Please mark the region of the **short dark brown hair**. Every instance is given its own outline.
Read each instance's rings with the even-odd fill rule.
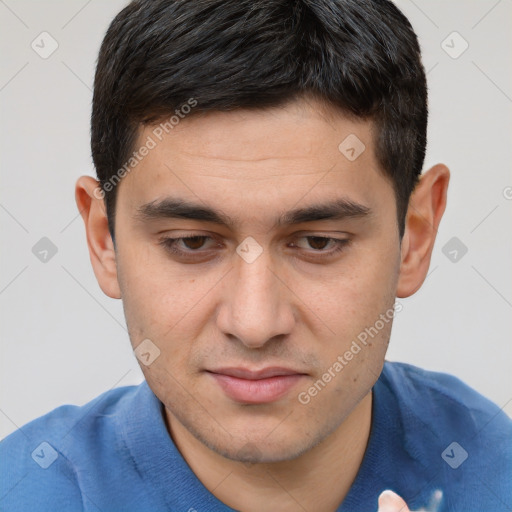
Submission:
[[[314,96],[350,115],[372,120],[377,128],[375,146],[379,164],[392,183],[396,197],[399,232],[403,235],[409,199],[421,173],[425,154],[428,110],[426,79],[417,38],[408,20],[390,0],[135,0],[126,6],[111,22],[100,48],[95,76],[91,123],[91,141],[92,155],[105,200],[110,232],[114,240],[116,189],[112,181],[130,158],[141,126],[171,116],[193,97],[196,102],[192,113],[278,106],[305,95]]]

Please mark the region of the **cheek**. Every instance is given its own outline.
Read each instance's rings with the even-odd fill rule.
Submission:
[[[336,267],[320,270],[314,274],[297,278],[290,277],[294,282],[293,290],[315,314],[319,326],[316,330],[321,329],[327,337],[335,339],[342,344],[354,337],[363,329],[374,324],[394,303],[400,260],[398,243],[394,246],[389,243],[383,246],[376,243],[371,247],[366,247],[352,253]]]
[[[133,248],[125,252],[119,251],[123,256],[118,263],[118,278],[122,296],[124,311],[132,342],[135,345],[147,337],[163,347],[165,341],[166,350],[185,344],[188,337],[193,335],[193,331],[201,326],[200,315],[204,315],[205,297],[218,280],[217,276],[210,273],[198,275],[194,265],[177,265],[169,261],[161,249],[141,244],[138,251]],[[179,344],[170,343],[174,338],[184,342]]]
[[[315,314],[310,318],[315,318],[317,333],[315,350],[321,362],[321,370],[315,377],[316,384],[313,389],[306,390],[306,400],[315,396],[315,407],[328,407],[331,402],[341,400],[345,403],[360,400],[374,384],[381,371],[390,336],[394,312],[395,294],[399,265],[399,247],[390,245],[378,251],[369,249],[358,253],[358,259],[354,258],[339,272],[322,281],[311,279],[307,286],[301,286],[297,293],[306,295],[309,289],[309,301]]]
[[[304,410],[309,421],[313,418],[322,418],[327,429],[338,426],[360,401],[364,398],[375,383],[382,370],[391,328],[391,321],[383,324],[382,329],[370,330],[362,330],[354,337],[334,339],[332,343],[326,344],[322,359],[324,364],[320,372],[312,377],[306,385],[298,391],[296,408]],[[309,428],[307,420],[304,425]]]

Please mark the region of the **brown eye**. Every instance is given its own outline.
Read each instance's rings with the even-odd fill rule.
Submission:
[[[302,250],[302,251],[306,258],[318,260],[330,258],[342,252],[350,243],[350,239],[341,239],[329,237],[315,236],[303,236],[298,240],[306,240],[306,244],[291,244]]]
[[[196,253],[199,254],[206,252],[203,249],[208,239],[213,240],[211,237],[202,235],[193,235],[195,236],[173,238],[167,237],[162,238],[158,243],[162,246],[169,252],[173,254],[184,258],[189,257],[193,257]]]
[[[194,236],[192,237],[183,238],[180,240],[182,240],[185,246],[189,249],[193,250],[197,250],[201,248],[204,244],[204,240],[210,237],[202,236]]]
[[[315,249],[316,250],[321,250],[325,249],[325,248],[331,240],[331,239],[323,237],[307,237],[309,241],[308,242],[311,248]]]

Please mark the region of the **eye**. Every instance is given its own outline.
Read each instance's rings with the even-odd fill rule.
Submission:
[[[322,250],[326,248],[329,244],[329,242],[336,242],[336,240],[332,238],[323,237],[315,236],[308,236],[306,237],[302,237],[308,241],[309,248],[311,248],[315,250]]]
[[[314,236],[306,236],[299,238],[302,239],[307,240],[307,247],[299,247],[304,249],[314,257],[317,257],[315,253],[318,253],[319,257],[331,256],[344,250],[346,246],[350,243],[350,239],[341,239],[329,237]],[[325,248],[331,246],[331,250],[325,250]]]
[[[212,238],[204,235],[194,235],[196,236],[171,238],[169,237],[162,238],[159,242],[164,248],[174,254],[181,255],[193,254],[203,248],[206,239],[212,240]],[[183,245],[180,248],[180,241]]]
[[[209,250],[221,246],[212,237],[204,235],[193,235],[193,236],[170,238],[172,237],[163,237],[158,243],[167,251],[180,258],[192,260],[208,256]],[[329,258],[343,251],[350,242],[350,239],[342,239],[327,237],[310,235],[297,238],[297,240],[306,240],[306,246],[294,243],[289,245],[298,248],[302,254],[295,257],[299,257],[304,254],[309,259],[321,259]],[[211,247],[206,246],[209,240],[215,242]]]

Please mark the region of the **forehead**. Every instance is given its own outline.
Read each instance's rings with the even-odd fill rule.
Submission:
[[[244,217],[263,220],[268,212],[273,212],[271,220],[275,222],[275,210],[283,211],[292,207],[337,200],[342,196],[347,200],[364,205],[371,203],[375,206],[393,197],[391,184],[379,168],[375,155],[373,122],[351,119],[316,102],[296,101],[282,107],[269,109],[203,113],[184,117],[173,124],[165,122],[141,128],[134,150],[138,150],[144,146],[151,147],[130,173],[121,180],[118,201],[125,202],[133,211],[150,202],[157,202],[169,196],[217,207],[239,219]]]
[[[365,141],[366,145],[372,146],[373,122],[348,117],[336,109],[314,100],[301,99],[290,102],[283,106],[261,109],[242,109],[226,112],[202,112],[178,119],[174,116],[175,125],[170,125],[165,118],[158,124],[147,126],[140,130],[138,144],[143,143],[147,136],[152,137],[161,146],[168,145],[169,150],[178,149],[180,154],[191,156],[226,161],[251,162],[270,161],[274,158],[285,159],[312,158],[327,157],[334,154],[338,156],[338,143],[351,134]]]

